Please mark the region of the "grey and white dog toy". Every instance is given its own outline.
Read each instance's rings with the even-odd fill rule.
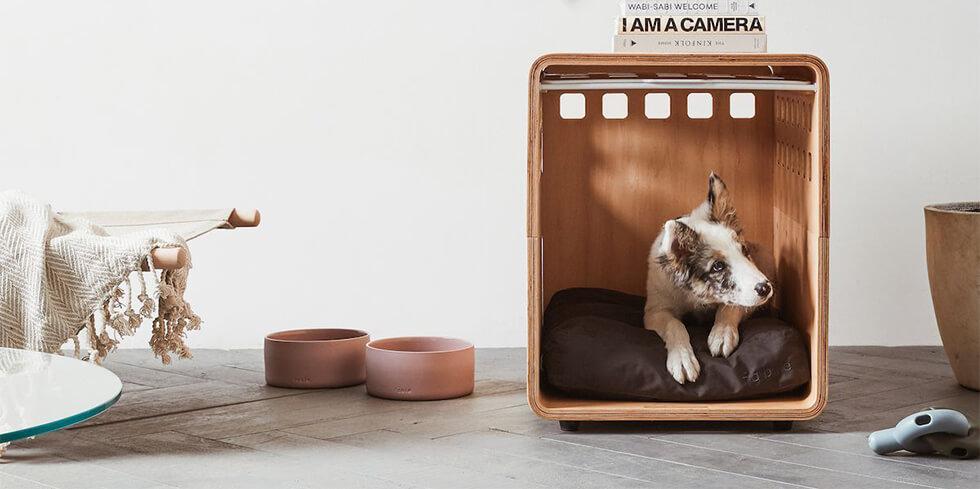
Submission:
[[[980,447],[980,438],[977,427],[971,427],[970,423],[964,415],[956,410],[932,408],[913,414],[903,419],[893,428],[876,431],[868,436],[869,447],[880,456],[901,450],[922,454],[939,454],[954,458],[963,459],[977,458]]]

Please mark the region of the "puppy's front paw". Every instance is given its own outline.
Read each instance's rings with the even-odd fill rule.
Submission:
[[[668,354],[666,364],[668,370],[672,376],[678,383],[683,384],[687,381],[693,382],[697,380],[700,372],[700,366],[690,345],[686,344],[668,348]]]
[[[717,323],[712,328],[708,337],[708,346],[712,355],[716,357],[722,355],[726,358],[732,353],[739,343],[739,336],[737,326],[732,326],[727,324]]]

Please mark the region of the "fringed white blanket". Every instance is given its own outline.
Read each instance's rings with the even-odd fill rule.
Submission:
[[[186,247],[184,238],[166,229],[145,229],[130,234],[110,236],[106,230],[80,218],[63,216],[53,212],[49,206],[19,192],[0,192],[0,346],[50,352],[59,351],[68,340],[74,340],[76,355],[79,351],[78,334],[85,329],[94,361],[101,361],[118,343],[120,337],[130,335],[147,320],[152,326],[151,349],[167,364],[173,355],[189,357],[190,353],[184,342],[186,331],[199,328],[200,320],[183,297],[190,265],[182,269],[149,273],[155,287],[148,287],[141,269],[150,252],[157,247]]]

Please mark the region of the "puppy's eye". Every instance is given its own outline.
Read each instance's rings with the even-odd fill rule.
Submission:
[[[722,261],[715,261],[711,266],[711,271],[714,272],[719,272],[724,271],[727,265]]]

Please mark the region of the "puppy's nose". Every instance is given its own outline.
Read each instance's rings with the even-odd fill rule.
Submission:
[[[754,288],[754,289],[760,297],[767,297],[772,291],[771,285],[769,281],[764,281],[758,283]]]

